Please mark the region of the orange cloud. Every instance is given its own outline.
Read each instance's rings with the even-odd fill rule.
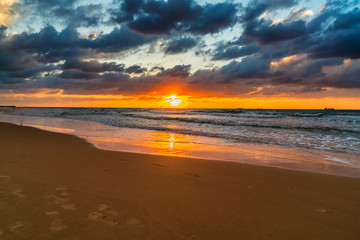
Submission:
[[[17,16],[17,15],[12,8],[13,4],[17,1],[15,0],[1,0],[0,3],[0,22],[1,24],[10,25],[13,18]]]
[[[272,61],[270,65],[270,69],[272,72],[276,72],[277,71],[283,66],[300,58],[304,58],[304,56],[292,55],[290,56],[288,56],[281,59],[280,60]]]

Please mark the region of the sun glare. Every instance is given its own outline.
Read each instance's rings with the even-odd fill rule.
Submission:
[[[182,101],[180,98],[174,95],[172,95],[166,98],[166,102],[168,102],[169,103],[171,107],[176,107],[180,105]]]

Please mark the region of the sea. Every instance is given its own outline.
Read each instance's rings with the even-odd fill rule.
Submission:
[[[76,135],[88,141],[98,148],[107,150],[189,157],[213,160],[229,161],[307,171],[360,177],[360,110],[336,110],[332,109],[312,110],[245,109],[178,109],[120,108],[55,108],[21,107],[0,107],[0,121],[35,127],[46,130]]]

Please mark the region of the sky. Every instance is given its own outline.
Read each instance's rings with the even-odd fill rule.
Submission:
[[[179,107],[198,108],[288,108],[321,109],[325,107],[340,109],[360,109],[360,0],[176,0],[0,0],[0,105],[66,107],[170,107],[167,98],[173,94],[183,100]]]

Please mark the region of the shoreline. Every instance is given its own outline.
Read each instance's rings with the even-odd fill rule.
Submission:
[[[6,239],[143,239],[357,239],[360,234],[360,179],[230,162],[109,151],[98,149],[84,140],[72,135],[49,132],[34,128],[5,123],[0,123],[0,210],[4,217],[0,219],[0,237]]]
[[[24,126],[28,126],[47,131],[74,135],[90,143],[99,149],[119,152],[123,152],[170,156],[200,159],[214,161],[220,161],[240,163],[252,165],[265,166],[300,171],[353,177],[360,178],[359,156],[349,154],[329,152],[310,149],[300,149],[282,146],[270,145],[253,145],[246,143],[239,143],[236,145],[219,142],[220,140],[198,136],[192,136],[174,133],[160,132],[154,132],[149,130],[120,128],[89,121],[55,118],[31,117],[8,116],[8,118],[2,119],[6,122]]]

